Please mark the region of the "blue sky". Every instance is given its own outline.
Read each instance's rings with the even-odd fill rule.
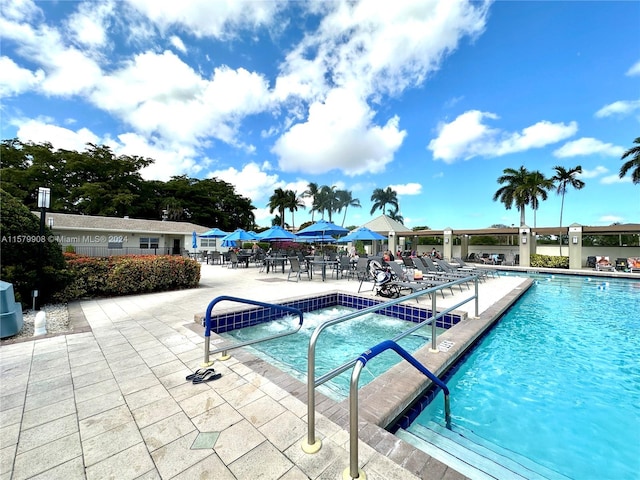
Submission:
[[[0,129],[2,137],[50,143],[59,148],[82,150],[87,142],[110,145],[115,153],[152,157],[157,162],[142,173],[145,178],[166,180],[180,174],[200,178],[215,177],[234,184],[237,192],[252,199],[258,225],[272,224],[267,201],[277,187],[302,193],[310,182],[350,190],[363,207],[347,209],[345,225],[360,225],[372,219],[370,197],[375,187],[396,189],[405,226],[484,228],[494,224],[519,224],[518,212],[492,200],[502,169],[524,167],[552,176],[555,164],[569,168],[582,165],[584,189],[568,191],[562,222],[590,225],[640,222],[640,187],[618,177],[622,154],[640,134],[640,1],[566,2],[360,1],[209,1],[124,0],[97,2],[1,0]],[[536,214],[536,226],[556,226],[560,216],[560,197],[551,192]],[[311,219],[309,208],[295,212],[295,225]],[[526,210],[527,225],[534,226],[533,212]],[[343,211],[332,219],[342,224]]]

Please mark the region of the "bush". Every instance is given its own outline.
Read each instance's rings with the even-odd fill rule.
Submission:
[[[563,256],[554,256],[546,255],[532,254],[530,257],[530,263],[531,267],[558,268],[569,269],[569,257]]]
[[[188,258],[175,256],[151,255],[137,256],[133,255],[103,258],[86,257],[73,254],[65,254],[69,267],[74,275],[75,279],[65,293],[67,301],[73,299],[84,297],[112,296],[172,290],[197,287],[200,279],[200,264],[196,261]]]
[[[39,291],[39,305],[50,302],[57,293],[63,291],[71,281],[72,277],[66,266],[60,245],[56,242],[46,241],[52,232],[45,225],[44,236],[39,236],[40,228],[39,219],[14,197],[0,189],[0,233],[2,256],[2,264],[0,270],[0,279],[13,284],[16,301],[26,304],[30,304],[32,291],[36,289]]]

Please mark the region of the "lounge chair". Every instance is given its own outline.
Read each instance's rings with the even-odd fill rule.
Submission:
[[[629,272],[633,273],[637,272],[640,273],[640,257],[629,257],[627,260],[627,267],[629,271]]]
[[[611,263],[608,256],[596,256],[595,269],[597,271],[615,271],[615,265],[611,264]]]
[[[491,269],[481,268],[474,265],[467,264],[459,257],[453,257],[453,259],[459,266],[458,271],[467,271],[476,272],[480,273],[483,277],[487,277],[490,275],[494,278],[497,274],[496,270]]]
[[[290,267],[287,279],[287,281],[291,281],[292,275],[297,283],[302,275],[302,273],[306,273],[308,280],[311,280],[310,272],[306,264],[301,263],[298,257],[289,257],[289,261]]]

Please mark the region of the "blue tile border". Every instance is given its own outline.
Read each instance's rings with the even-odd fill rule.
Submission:
[[[212,331],[219,334],[279,319],[286,315],[280,310],[264,307],[257,307],[253,308],[227,312],[211,316]],[[358,309],[358,310],[385,303],[385,302],[369,298],[337,292],[329,293],[282,302],[280,305],[296,308],[304,312],[308,312],[336,306],[343,306]],[[431,317],[431,310],[411,305],[397,304],[380,309],[377,313],[409,322],[420,323]],[[448,329],[462,320],[461,316],[456,314],[448,313],[436,322],[437,327]]]

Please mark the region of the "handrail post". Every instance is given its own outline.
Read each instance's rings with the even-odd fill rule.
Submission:
[[[478,276],[475,276],[474,282],[475,288],[475,318],[478,318],[479,314],[479,283]]]
[[[437,322],[436,318],[437,314],[436,304],[437,298],[435,291],[432,294],[432,317],[431,315],[432,320],[431,324],[432,328],[432,338],[430,352],[434,353],[438,353],[437,345],[436,332],[437,328],[436,324]]]
[[[302,449],[305,453],[312,454],[316,453],[322,448],[322,441],[315,439],[315,349],[317,338],[322,330],[320,327],[315,329],[309,341],[307,361],[307,399],[308,409],[307,420],[308,428],[306,441],[302,443]]]
[[[359,469],[358,464],[359,451],[358,446],[359,431],[358,394],[358,387],[360,374],[364,365],[361,359],[359,359],[353,369],[350,383],[349,406],[350,415],[349,420],[350,447],[349,456],[350,459],[348,468],[343,471],[343,480],[354,479],[366,480],[366,475],[363,470]]]

